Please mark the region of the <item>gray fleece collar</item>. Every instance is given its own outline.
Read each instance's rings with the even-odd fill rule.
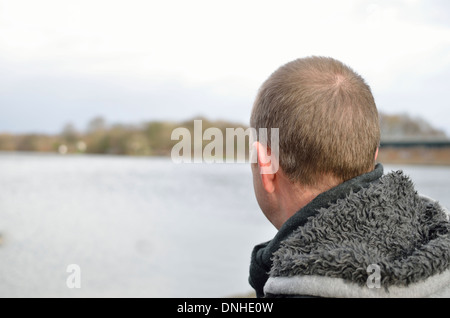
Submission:
[[[444,272],[450,268],[450,224],[442,207],[437,203],[418,195],[411,180],[400,171],[388,174],[356,192],[352,191],[344,198],[339,199],[328,207],[323,207],[302,226],[297,227],[273,254],[270,277],[286,277],[301,276],[336,278],[341,281],[363,286],[367,283],[368,274],[367,269],[369,265],[376,264],[380,269],[381,285],[385,290],[417,284]]]

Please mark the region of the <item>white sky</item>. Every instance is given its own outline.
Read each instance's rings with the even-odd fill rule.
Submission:
[[[260,84],[279,66],[295,58],[313,55],[332,56],[351,66],[367,80],[375,96],[379,110],[391,113],[405,113],[422,117],[450,134],[450,2],[445,0],[383,1],[330,0],[298,1],[228,1],[60,0],[0,0],[0,131],[32,131],[57,132],[68,122],[73,122],[79,129],[84,129],[88,120],[99,114],[111,122],[139,122],[155,119],[187,119],[201,114],[212,119],[221,118],[247,123],[254,97]]]

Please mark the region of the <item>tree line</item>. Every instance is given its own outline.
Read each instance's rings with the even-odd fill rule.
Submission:
[[[172,147],[179,141],[171,139],[172,132],[175,128],[182,127],[187,128],[192,134],[194,127],[194,119],[179,122],[161,121],[151,121],[136,125],[114,124],[108,124],[104,118],[96,117],[89,122],[85,131],[81,132],[76,129],[73,124],[69,123],[65,125],[59,134],[52,135],[31,133],[27,134],[16,134],[0,133],[0,151],[20,151],[43,152],[76,153],[101,154],[155,156],[165,156],[170,155]],[[245,127],[240,124],[220,120],[214,121],[199,117],[202,121],[203,130],[212,127],[219,128],[224,134],[226,128],[232,128]]]
[[[181,122],[159,121],[151,121],[136,125],[110,124],[102,117],[96,117],[91,120],[84,131],[77,130],[73,124],[69,123],[64,126],[59,134],[16,134],[0,133],[0,151],[25,151],[48,152],[129,155],[158,156],[165,156],[170,155],[172,147],[179,141],[171,139],[172,130],[179,127],[186,127],[193,135],[194,119]],[[428,122],[420,118],[413,118],[406,114],[389,115],[381,113],[380,118],[381,135],[382,139],[421,138],[428,138],[443,139],[448,138],[444,132],[431,126]],[[224,121],[212,121],[201,117],[196,119],[201,119],[203,131],[211,127],[219,128],[225,134],[226,128],[247,128],[246,125]]]

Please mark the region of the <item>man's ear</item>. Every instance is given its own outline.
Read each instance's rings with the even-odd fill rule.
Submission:
[[[379,147],[377,147],[375,155],[374,161],[376,161],[378,156]]]
[[[275,189],[275,185],[274,183],[276,175],[272,168],[272,164],[273,166],[271,155],[270,148],[261,144],[261,143],[257,141],[252,145],[255,149],[257,158],[258,169],[262,184],[266,192],[273,193]]]

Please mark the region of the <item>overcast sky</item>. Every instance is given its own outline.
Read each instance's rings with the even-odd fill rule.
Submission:
[[[66,123],[71,122],[80,130],[85,129],[88,121],[95,116],[102,116],[109,122],[136,123],[157,119],[182,120],[201,115],[214,119],[222,118],[247,124],[254,96],[260,84],[279,66],[296,58],[314,55],[332,56],[346,63],[363,76],[372,88],[379,110],[389,113],[408,113],[413,116],[420,116],[450,134],[450,1],[443,0],[385,1],[318,0],[310,1],[252,1],[238,0],[217,1],[82,0],[0,0],[0,132],[59,132]]]

